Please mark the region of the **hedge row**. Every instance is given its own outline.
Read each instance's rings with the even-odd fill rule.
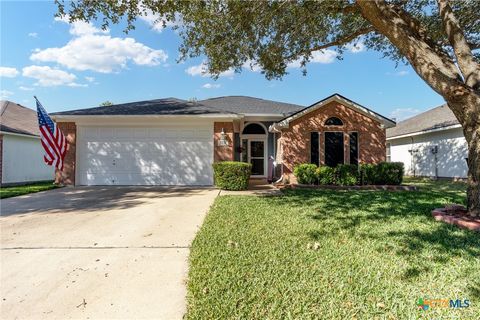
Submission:
[[[378,164],[363,164],[359,166],[355,165],[339,165],[335,167],[322,166],[318,167],[314,164],[301,164],[295,167],[294,174],[300,184],[340,185],[344,186],[355,185],[399,185],[403,182],[404,168],[403,163],[399,162],[382,162]]]
[[[248,184],[251,173],[252,165],[248,163],[231,161],[225,161],[223,162],[218,162],[213,164],[215,185],[220,188],[226,190],[245,190],[248,188]]]

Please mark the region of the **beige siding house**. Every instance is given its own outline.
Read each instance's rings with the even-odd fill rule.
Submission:
[[[461,126],[447,105],[443,105],[398,123],[396,127],[387,129],[387,156],[390,161],[404,162],[405,168],[406,175],[416,176],[433,177],[462,178],[466,178],[468,169],[466,160],[468,150]]]

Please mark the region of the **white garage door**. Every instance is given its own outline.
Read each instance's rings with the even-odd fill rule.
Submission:
[[[167,126],[157,127],[130,127],[80,126],[78,130],[77,159],[78,180],[80,185],[213,185],[212,165],[213,161],[213,125],[209,123],[199,125],[171,124]]]

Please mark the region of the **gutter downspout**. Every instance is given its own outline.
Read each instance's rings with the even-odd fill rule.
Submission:
[[[412,156],[411,160],[411,164],[413,171],[413,176],[416,177],[415,162],[415,158],[414,143],[414,139],[415,138],[411,137],[411,156]]]

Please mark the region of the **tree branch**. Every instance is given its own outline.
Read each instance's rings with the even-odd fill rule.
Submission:
[[[471,51],[475,50],[480,49],[480,42],[476,43],[477,42],[467,42],[468,45]],[[438,42],[438,45],[446,47],[445,46],[451,47],[452,46],[450,42],[446,40],[447,41],[443,41],[443,40]]]
[[[469,43],[467,42],[459,23],[454,14],[447,0],[437,0],[439,9],[440,16],[442,20],[444,30],[456,56],[459,68],[464,76],[465,83],[469,86],[475,89],[480,86],[480,66],[474,59]]]
[[[480,43],[468,43],[469,46],[471,50],[473,50],[480,49]]]
[[[376,30],[372,27],[368,27],[366,28],[360,29],[355,32],[345,36],[337,39],[328,43],[312,47],[307,50],[301,51],[287,57],[286,56],[287,61],[295,58],[299,56],[309,54],[315,51],[322,50],[333,46],[337,46],[346,44],[352,41],[358,37],[365,34],[375,31]]]
[[[370,22],[377,32],[382,34],[389,39],[392,43],[409,62],[415,71],[431,88],[444,97],[447,102],[453,106],[451,109],[459,121],[463,124],[467,122],[468,118],[461,106],[464,99],[476,91],[465,83],[460,72],[452,59],[441,50],[437,50],[428,43],[409,22],[404,19],[403,16],[411,16],[401,8],[403,14],[400,14],[397,8],[393,8],[384,0],[356,0],[364,18]]]

